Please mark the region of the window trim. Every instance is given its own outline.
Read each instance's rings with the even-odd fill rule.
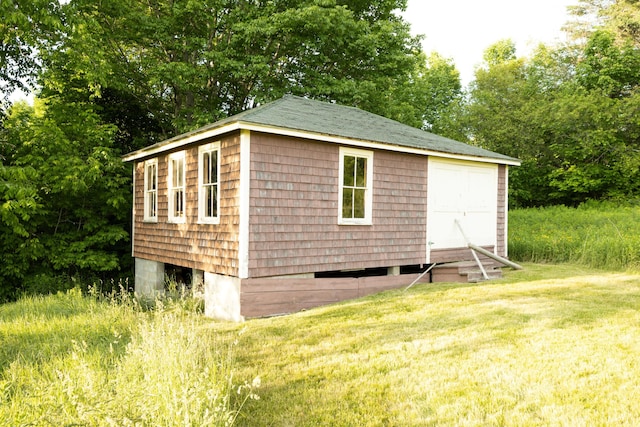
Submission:
[[[339,156],[339,179],[338,186],[339,190],[338,199],[338,225],[372,225],[373,186],[373,161],[374,155],[373,151],[357,149],[348,147],[340,147]],[[367,159],[366,183],[365,190],[365,218],[343,218],[342,214],[343,210],[344,171],[344,160],[346,156],[351,156]]]
[[[168,223],[186,223],[186,210],[187,206],[186,197],[186,155],[184,150],[176,153],[171,153],[168,157],[167,191],[168,197]],[[176,160],[182,162],[182,185],[173,186],[174,164]],[[173,194],[178,191],[182,192],[182,215],[175,215],[175,208],[176,210],[174,195]]]
[[[198,146],[198,223],[203,224],[220,224],[220,165],[221,157],[220,142],[218,141]],[[216,216],[205,216],[205,203],[206,199],[205,194],[204,174],[203,167],[204,169],[203,154],[206,153],[212,152],[217,150],[216,162],[217,160],[216,170],[217,174],[216,179],[216,184],[217,188],[216,195],[216,204],[217,208],[216,212]]]
[[[143,186],[143,221],[148,222],[158,222],[158,158],[144,161],[143,175],[144,173]],[[154,167],[154,173],[155,189],[149,189],[149,175],[148,170],[150,167]],[[150,215],[151,204],[149,197],[151,193],[153,193],[154,207],[153,211],[154,215]]]

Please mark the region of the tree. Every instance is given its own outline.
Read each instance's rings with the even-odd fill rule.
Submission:
[[[637,1],[625,0],[611,0],[600,5],[599,12],[603,18],[604,24],[604,28],[597,28],[612,32],[618,39],[640,48],[640,5]]]
[[[415,82],[416,89],[412,99],[419,100],[419,105],[424,105],[423,122],[423,129],[445,136],[456,137],[455,131],[448,120],[451,114],[450,109],[462,98],[462,86],[460,80],[460,74],[452,60],[445,58],[433,51],[426,59],[426,66],[421,75],[421,79]]]
[[[570,16],[572,16],[572,20],[568,21],[563,28],[564,31],[573,42],[581,45],[585,43],[594,31],[602,26],[606,19],[604,11],[610,8],[613,3],[618,0],[578,0],[577,5],[572,5],[567,7]]]
[[[95,278],[103,274],[116,274],[127,264],[121,255],[128,238],[128,216],[129,206],[127,168],[121,161],[118,150],[113,147],[113,126],[103,124],[89,105],[61,104],[51,98],[44,102],[39,100],[34,108],[20,103],[10,110],[0,137],[0,145],[3,164],[0,170],[0,236],[0,250],[4,265],[0,273],[0,298],[7,298],[22,290],[52,290],[46,278],[51,276]]]
[[[517,58],[515,54],[515,46],[511,40],[503,40],[489,47],[485,52],[483,66],[476,70],[475,79],[470,86],[468,103],[463,113],[463,119],[472,142],[485,148],[521,159],[523,165],[510,171],[511,203],[519,207],[548,203],[548,192],[547,175],[549,168],[549,154],[545,144],[547,130],[540,123],[541,116],[539,107],[545,103],[545,95],[535,81],[531,79],[527,62],[524,58]]]
[[[483,59],[486,66],[490,67],[500,65],[516,59],[516,46],[512,39],[503,39],[489,46],[485,51],[483,55]]]
[[[107,94],[113,100],[125,100],[139,110],[149,125],[148,143],[278,98],[288,93],[352,105],[377,113],[387,113],[386,99],[396,99],[402,92],[390,93],[408,83],[423,57],[420,52],[418,38],[410,36],[409,27],[395,12],[407,6],[404,0],[349,1],[323,0],[253,1],[197,0],[159,0],[155,1],[119,0],[100,2],[89,0],[73,0],[63,7],[69,31],[59,48],[44,54],[47,71],[41,78],[44,96],[55,95],[73,101],[96,102]],[[411,104],[411,98],[398,101]]]
[[[522,159],[522,167],[512,169],[512,203],[521,206],[560,204],[575,205],[589,199],[628,198],[638,193],[638,167],[640,156],[637,121],[629,111],[637,111],[640,52],[628,43],[616,43],[611,33],[595,30],[580,49],[540,46],[531,58],[518,58],[511,54],[503,55],[499,52],[512,52],[507,46],[500,44],[487,50],[485,66],[476,71],[476,80],[472,83],[465,117],[471,135],[476,144]]]
[[[16,89],[26,89],[27,85],[33,82],[39,68],[39,62],[37,58],[37,50],[42,43],[53,40],[57,32],[61,27],[58,3],[47,0],[2,0],[0,4],[0,15],[2,19],[0,23],[0,92],[2,96],[0,100],[0,108],[7,103],[9,95]]]
[[[592,34],[585,47],[582,59],[577,65],[576,69],[579,85],[589,90],[600,90],[607,96],[617,98],[629,96],[640,84],[640,50],[628,43],[616,43],[615,34],[604,31],[597,31]]]
[[[451,133],[448,120],[449,116],[449,109],[462,95],[459,73],[450,59],[446,59],[434,51],[428,56],[421,54],[420,59],[414,65],[406,80],[402,82],[395,82],[390,79],[387,90],[369,94],[369,99],[378,105],[367,106],[370,110],[374,110],[379,114],[415,127],[440,134]],[[377,88],[381,85],[377,85],[373,88]]]

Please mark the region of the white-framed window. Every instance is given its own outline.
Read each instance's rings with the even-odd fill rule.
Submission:
[[[339,212],[338,223],[345,225],[372,225],[372,194],[373,172],[373,152],[351,148],[341,147],[340,152],[339,177]]]
[[[143,220],[153,222],[157,221],[157,204],[158,182],[158,163],[157,159],[146,160],[144,164],[144,207]]]
[[[198,183],[199,188],[198,197],[199,201],[198,206],[198,212],[199,222],[204,223],[219,223],[220,218],[219,213],[220,191],[219,192],[220,172],[220,142],[213,142],[199,147],[198,152]]]
[[[168,222],[183,223],[186,219],[186,194],[185,183],[186,179],[185,174],[185,151],[170,154],[168,158]]]

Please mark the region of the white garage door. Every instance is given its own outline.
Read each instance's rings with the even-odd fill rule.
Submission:
[[[428,167],[427,224],[427,262],[430,262],[430,251],[435,249],[466,247],[466,243],[455,222],[457,218],[471,243],[478,245],[496,245],[498,169],[498,165],[430,158]]]

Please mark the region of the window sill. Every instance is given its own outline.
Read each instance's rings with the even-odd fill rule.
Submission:
[[[202,225],[219,225],[220,223],[220,218],[217,218],[213,219],[199,219],[197,223],[197,224]]]
[[[362,220],[358,221],[348,220],[342,220],[342,219],[338,221],[338,225],[343,226],[371,226],[373,225],[371,220]]]

